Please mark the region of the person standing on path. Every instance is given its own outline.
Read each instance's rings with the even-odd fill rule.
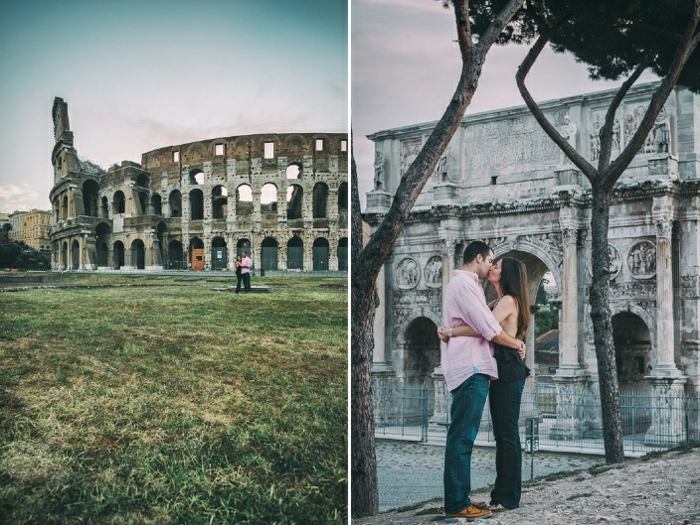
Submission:
[[[237,278],[236,287],[236,293],[240,293],[241,286],[242,282],[241,256],[236,256],[235,262],[236,274],[236,280]]]
[[[251,292],[251,285],[250,274],[252,265],[252,261],[245,251],[242,256],[240,264],[241,276],[244,286],[246,292]]]
[[[489,389],[489,405],[496,444],[496,478],[489,505],[481,508],[488,508],[494,513],[513,509],[520,506],[522,480],[522,455],[518,424],[522,394],[526,378],[530,372],[523,362],[525,356],[509,348],[499,345],[493,345],[498,368],[498,380],[491,381]],[[488,280],[497,292],[497,299],[489,305],[492,309],[494,316],[506,333],[519,339],[524,339],[530,320],[527,272],[525,266],[521,261],[511,258],[504,258],[494,264],[488,274]],[[450,330],[445,327],[438,328],[438,334],[444,343],[449,337],[478,336],[478,332],[465,325]]]
[[[479,428],[490,380],[498,378],[497,367],[492,342],[524,352],[525,344],[504,331],[488,307],[480,280],[486,278],[493,263],[494,253],[487,245],[479,240],[469,244],[465,249],[462,268],[454,271],[444,293],[443,320],[450,337],[449,342],[441,344],[441,365],[447,386],[452,395],[451,417],[446,440],[444,476],[445,512],[449,517],[480,518],[490,515],[492,511],[474,506],[470,498],[470,473],[472,448]],[[476,337],[451,337],[455,328],[464,325],[472,327],[480,336]]]

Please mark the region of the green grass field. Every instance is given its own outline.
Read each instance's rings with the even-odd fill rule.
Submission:
[[[211,291],[212,287],[231,284],[232,278],[68,275],[57,277],[59,283],[82,286],[0,293],[0,522],[49,524],[56,523],[152,524],[289,523],[346,523],[347,457],[347,295],[345,278],[256,278],[253,283],[271,286],[271,294],[237,294]],[[26,273],[15,278],[32,279]]]

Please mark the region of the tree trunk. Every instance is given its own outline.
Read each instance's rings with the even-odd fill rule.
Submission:
[[[592,186],[592,217],[591,222],[592,244],[592,270],[593,276],[590,291],[591,312],[597,361],[602,412],[606,463],[616,463],[624,460],[620,398],[615,355],[609,298],[610,284],[610,276],[608,252],[609,198],[611,189],[601,184]]]
[[[351,487],[353,516],[357,517],[376,514],[378,510],[377,476],[376,465],[373,410],[371,386],[371,372],[374,341],[373,336],[374,307],[373,300],[374,291],[353,282],[352,289],[352,337],[351,382],[352,386],[351,399],[351,426],[353,434],[351,456]]]
[[[351,426],[352,431],[351,458],[351,488],[353,516],[358,517],[376,514],[378,510],[378,499],[373,410],[371,387],[371,370],[373,358],[374,282],[368,283],[363,279],[358,279],[352,272],[351,283]],[[363,255],[362,244],[362,225],[356,167],[353,154],[351,162],[351,271],[360,267]]]
[[[505,27],[521,7],[525,0],[508,0],[493,19],[490,25],[480,36],[478,45],[473,42],[468,0],[452,0],[462,67],[457,87],[446,109],[414,161],[400,180],[390,208],[366,245],[362,247],[361,214],[355,162],[353,157],[351,168],[351,202],[352,208],[351,231],[351,304],[352,308],[351,325],[351,411],[352,454],[351,467],[352,512],[354,516],[372,515],[378,512],[373,410],[371,391],[371,374],[373,347],[374,302],[376,279],[416,201],[442,154],[458,128],[475,92],[487,52],[496,41]]]

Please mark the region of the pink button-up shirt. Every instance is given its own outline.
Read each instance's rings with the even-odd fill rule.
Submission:
[[[248,256],[244,256],[241,261],[241,274],[244,274],[252,272],[251,271],[250,267],[252,266],[252,261]]]
[[[451,328],[467,324],[484,337],[451,337],[447,344],[441,343],[441,365],[447,386],[450,391],[455,389],[471,376],[478,373],[485,374],[494,379],[498,378],[493,346],[490,341],[501,332],[502,328],[493,315],[486,302],[485,296],[477,274],[463,270],[454,270],[451,275],[451,279],[445,291],[443,319],[445,325]]]

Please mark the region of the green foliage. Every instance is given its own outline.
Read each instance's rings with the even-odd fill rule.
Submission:
[[[536,338],[550,330],[558,328],[559,318],[558,312],[556,309],[547,307],[548,308],[542,308],[535,313],[535,336]]]
[[[22,242],[12,242],[0,243],[0,268],[17,268],[27,270],[46,270],[50,269],[50,253],[45,251],[37,251]]]
[[[346,523],[347,458],[346,419],[347,308],[345,279],[258,278],[255,282],[273,287],[268,295],[214,292],[210,288],[233,283],[234,278],[80,275],[52,276],[65,287],[0,294],[0,515],[12,523],[125,523],[190,524],[229,523]],[[30,282],[29,276],[17,274],[18,282]]]

